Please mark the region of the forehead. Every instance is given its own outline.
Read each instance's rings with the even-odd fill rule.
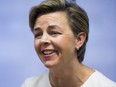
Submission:
[[[43,26],[56,25],[61,26],[62,25],[63,26],[67,24],[68,24],[67,16],[66,12],[52,12],[54,13],[49,13],[41,16],[37,18],[35,23],[34,28]]]

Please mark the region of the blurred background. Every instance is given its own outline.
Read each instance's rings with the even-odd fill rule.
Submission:
[[[28,23],[28,17],[29,11],[32,6],[36,5],[42,1],[43,0],[0,0],[0,87],[20,87],[24,80],[29,77],[40,74],[46,71],[47,70],[42,64],[36,54],[34,50],[33,43],[33,36],[30,30]],[[89,41],[87,45],[87,47],[85,59],[83,63],[93,68],[98,70],[108,77],[109,78],[114,81],[116,81],[116,45],[116,16],[116,0],[77,0],[76,2],[83,8],[85,9],[88,14],[90,21],[90,30]]]

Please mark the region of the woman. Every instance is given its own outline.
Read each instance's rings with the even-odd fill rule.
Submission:
[[[89,26],[88,17],[85,11],[76,4],[73,4],[68,2],[64,0],[48,0],[44,1],[38,5],[33,7],[30,12],[29,19],[30,28],[34,35],[34,45],[36,52],[38,56],[42,62],[49,70],[50,71],[40,76],[33,77],[26,80],[22,87],[116,87],[116,84],[112,81],[107,78],[99,72],[88,67],[82,64],[82,60],[83,61],[86,48],[86,44],[88,40]]]

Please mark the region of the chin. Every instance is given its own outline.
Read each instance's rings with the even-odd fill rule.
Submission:
[[[57,66],[57,63],[53,61],[46,61],[45,63],[44,61],[44,66],[48,68],[51,68],[55,66],[56,64]]]

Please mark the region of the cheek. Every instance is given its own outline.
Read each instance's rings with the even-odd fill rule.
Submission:
[[[55,40],[54,43],[57,48],[58,48],[62,58],[61,59],[63,58],[65,62],[65,59],[66,57],[68,62],[68,59],[72,58],[75,54],[75,46],[74,39],[70,37],[66,37],[64,38],[60,38]]]
[[[74,39],[72,37],[66,36],[62,36],[62,37],[54,39],[54,44],[55,44],[61,48],[62,49],[67,50],[65,49],[70,49],[70,50],[75,48],[75,46]]]
[[[34,47],[36,52],[38,52],[39,48],[39,44],[38,41],[34,40]]]

